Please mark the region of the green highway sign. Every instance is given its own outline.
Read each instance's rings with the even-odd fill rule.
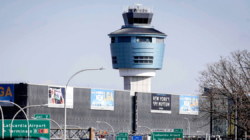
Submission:
[[[119,136],[116,137],[116,140],[128,140],[128,133],[119,133]]]
[[[183,129],[174,129],[174,132],[179,132],[183,133]]]
[[[50,119],[50,114],[34,114],[34,117],[38,119],[41,118],[46,119]]]
[[[179,138],[178,139],[178,140],[182,140],[183,138],[183,132],[152,132],[151,136],[151,140],[171,140]]]
[[[119,136],[128,136],[128,133],[124,132],[123,133],[119,133]]]
[[[116,140],[128,140],[128,136],[118,136],[117,135]]]
[[[44,138],[50,140],[50,121],[48,120],[29,120],[29,133],[30,137],[37,137]],[[26,137],[28,136],[27,131],[28,133],[28,129],[27,120],[14,120],[12,126],[12,137]],[[9,138],[10,136],[10,130],[11,120],[4,120],[4,136],[5,138]],[[2,132],[2,127],[0,127],[0,132]],[[2,137],[2,133],[0,133],[0,137]],[[2,121],[2,119],[0,122],[1,125]]]

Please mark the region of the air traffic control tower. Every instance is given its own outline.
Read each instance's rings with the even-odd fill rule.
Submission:
[[[116,31],[109,34],[111,41],[110,47],[111,49],[112,64],[114,69],[119,69],[120,76],[124,78],[124,90],[127,90],[141,92],[151,92],[151,77],[155,77],[156,70],[162,69],[162,66],[165,46],[164,41],[167,35],[155,29],[151,24],[153,14],[149,7],[144,7],[140,4],[135,4],[134,6],[130,6],[124,10],[123,17],[125,25],[122,26],[122,28]]]

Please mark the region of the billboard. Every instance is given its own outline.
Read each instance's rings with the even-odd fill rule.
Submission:
[[[14,102],[14,84],[0,84],[0,101],[5,101]],[[14,104],[0,102],[0,106],[14,106]]]
[[[63,108],[64,108],[65,91],[65,87],[52,86],[48,86],[48,107]],[[73,108],[73,87],[67,87],[67,92],[66,107],[69,108]]]
[[[151,96],[151,113],[167,113],[171,114],[171,95],[167,94],[156,94],[152,93]]]
[[[114,90],[95,89],[91,89],[91,101],[90,103],[91,109],[102,110],[114,110]]]
[[[180,95],[179,98],[179,114],[187,114],[198,115],[199,109],[198,110],[199,106],[199,98],[200,97],[196,96]]]

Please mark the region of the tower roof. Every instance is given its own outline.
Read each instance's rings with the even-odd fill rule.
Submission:
[[[121,29],[120,29],[109,34],[109,36],[116,35],[131,35],[135,34],[144,35],[158,35],[167,36],[166,34],[157,30],[153,28],[123,28]]]
[[[142,4],[134,4],[134,6],[130,6],[124,9],[123,17],[125,25],[130,25],[145,26],[149,26],[151,23],[153,16],[153,14],[149,7],[142,6]]]

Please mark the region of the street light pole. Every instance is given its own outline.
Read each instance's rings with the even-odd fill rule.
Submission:
[[[9,103],[14,105],[18,107],[24,114],[26,118],[27,122],[28,127],[27,125],[28,133],[27,131],[28,138],[29,136],[29,121],[27,120],[29,120],[26,113],[25,112],[20,106],[13,102],[7,101],[0,101],[1,102]],[[12,131],[10,131],[10,138],[12,138]],[[12,126],[11,124],[10,128],[11,130]]]
[[[48,104],[43,104],[41,105],[33,105],[27,106],[23,108],[22,109],[22,110],[20,110],[16,113],[12,119],[11,123],[10,132],[10,138],[12,135],[12,125],[15,118],[20,112],[21,111],[25,109],[28,108],[33,107],[37,107],[48,106]]]
[[[189,137],[190,135],[190,123],[188,118],[183,118],[186,119],[188,121],[189,127]]]
[[[66,101],[67,91],[67,87],[72,78],[76,75],[84,71],[93,70],[102,70],[106,68],[102,67],[101,68],[95,69],[84,69],[77,72],[72,76],[71,77],[68,81],[66,85],[65,92],[64,107],[64,140],[66,140],[66,118],[67,120],[66,115],[67,117],[66,108]]]
[[[112,129],[114,135],[113,138],[114,140],[115,134],[113,127],[109,124],[109,123],[101,121],[95,121],[98,123],[104,123],[110,126]]]
[[[0,106],[1,113],[2,119],[2,139],[4,139],[4,117],[2,107]]]

